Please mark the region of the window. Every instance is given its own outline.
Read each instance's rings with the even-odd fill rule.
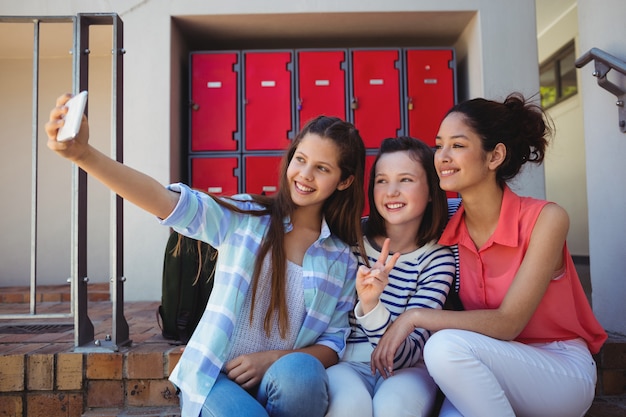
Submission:
[[[540,82],[541,104],[543,108],[548,108],[576,94],[577,92],[577,76],[575,64],[575,45],[573,40],[558,52],[544,62],[540,67]]]

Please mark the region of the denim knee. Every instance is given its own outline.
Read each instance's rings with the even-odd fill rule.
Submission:
[[[262,381],[258,396],[261,403],[265,403],[266,409],[271,416],[287,416],[291,415],[306,416],[323,416],[328,406],[328,382],[326,370],[319,360],[311,355],[300,352],[295,352],[286,355],[277,360],[268,370]]]

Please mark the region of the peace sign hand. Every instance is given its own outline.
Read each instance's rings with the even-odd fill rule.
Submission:
[[[390,239],[386,237],[382,248],[380,257],[369,269],[364,265],[360,266],[357,272],[356,283],[356,288],[359,301],[363,310],[363,314],[367,314],[370,311],[375,308],[379,301],[380,296],[388,283],[388,275],[395,265],[395,264],[401,253],[395,253],[389,259],[389,251]]]

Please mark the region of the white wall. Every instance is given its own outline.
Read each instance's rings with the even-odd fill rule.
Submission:
[[[546,155],[545,163],[547,199],[556,202],[566,209],[570,218],[570,227],[567,238],[568,246],[573,255],[584,256],[589,256],[588,212],[586,199],[587,189],[585,151],[585,139],[583,125],[582,98],[579,94],[551,108],[548,113],[554,121],[556,133]]]
[[[570,227],[567,240],[571,254],[581,256],[589,256],[588,215],[586,195],[587,191],[585,155],[585,139],[583,125],[582,93],[580,93],[550,108],[548,112],[555,125],[555,135],[546,155],[545,163],[546,198],[559,204],[567,210],[570,218]],[[575,2],[546,28],[540,28],[538,35],[539,60],[540,64],[558,51],[572,40],[578,41],[578,16]],[[580,92],[582,73],[578,72],[578,87]],[[581,50],[576,50],[576,56],[580,56]]]
[[[618,113],[615,96],[598,86],[596,78],[592,76],[595,64],[591,62],[580,70],[582,81],[584,124],[586,155],[591,279],[593,288],[592,299],[594,310],[601,323],[607,330],[626,334],[626,255],[626,221],[624,215],[626,204],[626,188],[623,184],[626,173],[626,133],[622,133],[618,126]],[[626,27],[623,20],[626,15],[626,3],[622,0],[606,0],[600,3],[593,0],[578,0],[579,47],[583,54],[595,46],[626,63]],[[617,81],[621,78],[622,86],[626,85],[626,78],[613,75]]]
[[[186,53],[176,33],[172,34],[171,16],[188,16],[208,14],[243,15],[251,19],[260,19],[267,13],[434,11],[468,10],[477,12],[475,18],[464,28],[456,44],[459,53],[456,57],[462,62],[460,98],[483,96],[500,99],[513,90],[530,95],[538,92],[537,53],[534,0],[518,0],[503,2],[487,0],[395,0],[379,1],[347,0],[339,2],[332,0],[307,1],[277,0],[270,2],[254,2],[239,0],[224,2],[199,2],[190,0],[150,1],[108,1],[86,0],[79,2],[54,2],[30,0],[14,1],[2,0],[2,15],[65,15],[80,12],[117,12],[124,22],[125,70],[124,111],[125,163],[154,177],[163,184],[177,179],[171,163],[179,151],[171,149],[183,140],[181,110],[180,62]],[[155,219],[127,203],[125,209],[125,252],[126,300],[159,300],[161,293],[162,259],[168,230],[158,225]],[[545,197],[543,169],[539,167],[528,172],[515,188],[523,194]],[[66,80],[63,86],[54,79],[43,85],[45,103],[50,103],[60,90],[68,89]],[[23,228],[10,225],[7,237],[23,232]],[[6,110],[11,104],[3,95],[0,99],[0,111]],[[90,121],[108,118],[108,114],[97,114],[92,111]],[[19,205],[26,211],[28,202],[21,196]],[[4,139],[0,144],[4,156],[8,145]],[[49,271],[61,277],[66,276],[66,271]],[[28,182],[18,179],[20,187],[28,187]],[[55,161],[63,169],[69,169],[62,161]],[[60,196],[59,204],[65,204],[65,197]],[[0,264],[5,266],[6,259],[0,258]],[[415,25],[421,24],[416,17]],[[1,266],[0,277],[4,274]]]

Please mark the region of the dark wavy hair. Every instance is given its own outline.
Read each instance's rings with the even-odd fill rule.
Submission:
[[[387,138],[382,141],[374,163],[371,168],[368,187],[368,198],[370,210],[369,216],[364,223],[364,233],[369,239],[378,236],[386,236],[385,220],[377,210],[374,199],[374,189],[376,178],[376,166],[381,156],[387,154],[395,152],[407,152],[410,158],[423,167],[426,174],[429,191],[430,200],[427,206],[415,239],[416,244],[420,247],[429,242],[439,238],[444,229],[447,222],[447,198],[445,192],[439,187],[439,179],[434,166],[434,152],[430,147],[420,140],[410,137],[403,136],[395,138]]]
[[[539,105],[531,102],[520,93],[514,92],[507,96],[505,100],[501,102],[479,98],[468,100],[458,104],[450,109],[446,115],[453,113],[459,113],[463,115],[466,123],[482,140],[482,148],[486,151],[492,151],[498,143],[502,143],[506,148],[506,157],[496,172],[496,180],[501,187],[508,181],[514,178],[526,162],[530,162],[539,164],[543,161],[548,142],[554,130],[553,124],[547,115]]]

